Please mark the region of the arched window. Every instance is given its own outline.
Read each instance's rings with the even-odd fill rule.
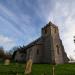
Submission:
[[[45,35],[47,33],[47,29],[45,29]]]
[[[37,55],[39,55],[39,50],[37,48]]]
[[[59,55],[59,47],[60,46],[56,45],[57,52]]]

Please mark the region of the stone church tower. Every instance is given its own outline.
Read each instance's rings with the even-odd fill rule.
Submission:
[[[25,46],[24,51],[25,49],[26,54],[25,55],[25,59],[24,57],[25,61],[26,61],[30,59],[31,57],[32,59],[34,64],[35,63],[47,63],[56,64],[60,64],[67,63],[68,62],[68,58],[66,54],[61,40],[60,41],[59,31],[58,27],[52,23],[50,21],[48,24],[41,29],[41,37],[29,44],[30,45]]]
[[[61,50],[61,46],[60,42],[61,44],[60,40],[58,27],[53,24],[50,22],[43,28],[42,29],[42,35],[44,47],[44,58],[43,62],[47,63],[46,62],[50,63],[48,62],[52,63],[61,64],[59,63],[64,63],[63,59],[62,48]]]

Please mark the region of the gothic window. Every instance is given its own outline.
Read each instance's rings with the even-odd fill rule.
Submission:
[[[59,55],[59,47],[60,46],[56,45],[57,52]]]
[[[47,29],[45,29],[45,35],[47,33]]]
[[[37,55],[39,55],[39,50],[37,48]]]

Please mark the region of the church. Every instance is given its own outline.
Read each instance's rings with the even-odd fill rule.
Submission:
[[[68,63],[68,58],[66,53],[65,52],[64,47],[61,40],[59,35],[59,31],[58,27],[51,22],[50,22],[44,26],[41,30],[41,36],[37,39],[26,46],[25,45],[23,53],[21,49],[21,52],[19,51],[16,52],[14,60],[19,60],[20,61],[25,60],[26,61],[30,59],[32,59],[33,63],[46,63],[55,64],[59,64]],[[25,50],[25,55],[24,53]]]

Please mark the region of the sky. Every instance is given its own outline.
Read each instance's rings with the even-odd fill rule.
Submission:
[[[3,46],[6,51],[8,51],[14,47],[17,46],[21,46],[26,45],[36,39],[41,36],[41,28],[44,26],[50,21],[58,26],[61,40],[62,40],[65,50],[65,51],[67,54],[69,58],[70,56],[74,58],[75,58],[75,45],[73,39],[74,41],[75,31],[75,0],[0,0],[0,46]]]

